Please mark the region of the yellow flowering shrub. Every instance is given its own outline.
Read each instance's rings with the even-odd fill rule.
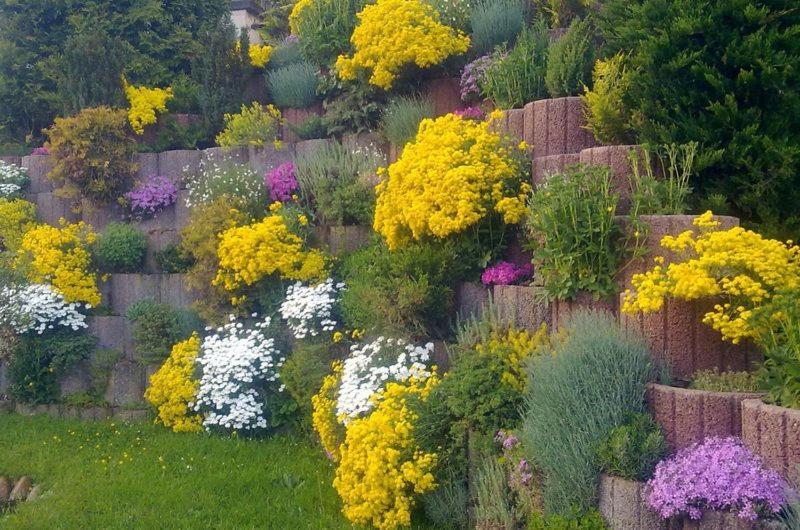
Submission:
[[[97,237],[91,226],[83,222],[68,224],[61,218],[61,226],[37,225],[26,232],[22,238],[15,266],[26,272],[29,281],[39,283],[49,283],[63,295],[66,302],[84,302],[92,306],[100,305],[101,298],[92,264],[91,254],[89,248],[96,241]]]
[[[633,275],[633,291],[626,290],[623,311],[627,313],[660,311],[667,296],[683,300],[695,300],[712,297],[722,300],[703,316],[703,322],[721,333],[723,338],[734,343],[755,336],[757,331],[752,328],[750,321],[755,309],[768,302],[776,292],[800,288],[800,246],[764,238],[756,232],[737,227],[722,231],[718,229],[719,223],[712,218],[712,214],[709,210],[694,220],[698,235],[689,230],[675,236],[666,236],[660,241],[663,247],[678,254],[684,260],[664,266],[662,258],[656,258],[657,265],[646,273]]]
[[[224,114],[225,129],[216,136],[216,143],[221,147],[242,146],[252,145],[261,146],[272,141],[276,148],[280,147],[278,136],[280,127],[283,122],[281,111],[272,105],[262,105],[256,101],[249,106],[242,105],[239,113],[233,114]]]
[[[36,225],[35,217],[36,213],[36,206],[31,202],[21,199],[14,199],[0,198],[0,250],[10,257],[19,249],[24,234]]]
[[[200,341],[197,335],[193,334],[190,338],[174,345],[170,355],[155,374],[150,377],[150,383],[144,395],[145,399],[155,407],[158,411],[157,421],[177,432],[200,432],[202,428],[202,417],[192,412],[189,405],[195,401],[199,382],[193,378],[195,362],[200,346]]]
[[[507,361],[507,369],[501,374],[501,381],[522,394],[525,390],[527,382],[527,373],[525,369],[527,362],[534,353],[544,345],[548,344],[549,338],[546,325],[542,324],[536,332],[532,334],[526,330],[513,328],[493,330],[487,339],[479,343],[474,347],[480,355],[499,355]]]
[[[428,3],[422,0],[377,0],[375,4],[368,5],[357,15],[359,22],[350,38],[356,53],[351,57],[340,55],[336,62],[336,69],[340,78],[347,80],[354,80],[361,70],[371,70],[369,82],[386,90],[390,89],[402,69],[411,63],[423,68],[439,64],[451,55],[465,53],[469,47],[470,38],[439,22],[439,13]]]
[[[131,126],[137,134],[143,134],[145,125],[157,123],[156,113],[166,111],[166,104],[173,96],[171,86],[165,89],[157,88],[150,88],[143,86],[135,86],[125,83],[124,86],[125,95],[129,103],[128,118]]]
[[[262,220],[248,225],[230,228],[221,234],[217,251],[219,262],[219,269],[213,283],[222,286],[229,291],[234,291],[244,286],[249,286],[273,274],[277,274],[284,279],[306,281],[321,280],[325,273],[325,262],[323,253],[315,249],[310,250],[306,249],[303,239],[291,231],[282,215],[274,214],[266,217]]]
[[[252,66],[259,68],[264,68],[268,62],[274,48],[266,44],[261,45],[257,44],[251,44],[248,49],[248,55]]]
[[[342,362],[338,361],[332,364],[332,373],[325,377],[318,393],[312,397],[312,424],[319,437],[321,444],[326,452],[334,462],[339,462],[339,448],[344,436],[344,429],[342,424],[336,416],[336,396],[343,366]]]
[[[411,241],[431,237],[443,239],[466,230],[493,214],[498,214],[506,224],[518,224],[526,213],[525,201],[531,187],[524,180],[525,169],[521,156],[524,152],[524,145],[512,145],[504,136],[492,131],[491,121],[481,122],[449,114],[435,119],[426,119],[421,122],[415,141],[406,145],[400,158],[381,174],[383,179],[376,188],[377,198],[373,227],[385,240],[390,249],[395,249]]]
[[[436,464],[437,455],[419,450],[413,434],[413,426],[417,417],[407,402],[412,399],[426,399],[432,389],[438,382],[438,378],[434,375],[424,380],[412,378],[403,383],[389,382],[383,392],[373,397],[375,408],[368,416],[355,419],[348,424],[344,442],[340,448],[340,461],[333,484],[343,501],[343,514],[354,524],[371,524],[379,529],[393,529],[409,525],[416,495],[430,491],[436,486],[432,472]]]

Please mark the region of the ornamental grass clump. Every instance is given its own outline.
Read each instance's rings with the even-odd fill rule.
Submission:
[[[706,510],[731,511],[741,519],[750,520],[775,516],[786,503],[788,486],[775,471],[763,468],[761,458],[749,451],[739,438],[708,437],[703,441],[681,450],[674,456],[657,464],[654,478],[647,483],[647,503],[665,519],[684,515],[692,519],[700,519]]]
[[[471,38],[471,50],[477,54],[485,54],[491,52],[499,45],[512,44],[525,26],[525,14],[526,9],[525,2],[520,0],[482,0],[474,2],[470,12],[470,25],[472,29]]]
[[[515,145],[506,137],[492,131],[491,120],[483,122],[449,114],[440,118],[422,120],[415,140],[407,144],[400,158],[381,174],[383,178],[376,189],[377,201],[373,227],[385,240],[390,250],[395,250],[413,241],[428,240],[441,240],[461,234],[492,247],[497,242],[491,233],[502,235],[504,224],[518,224],[524,216],[526,197],[531,187],[525,180],[527,164],[523,161],[525,144]]]
[[[283,66],[267,73],[267,86],[271,99],[280,108],[304,108],[313,105],[318,99],[317,90],[320,80],[316,67],[307,61],[303,61]]]
[[[600,471],[596,455],[601,444],[614,428],[624,423],[631,413],[643,412],[646,384],[654,377],[654,369],[643,341],[620,330],[612,316],[600,312],[575,311],[561,331],[551,337],[552,355],[539,355],[528,369],[529,380],[522,428],[519,435],[528,457],[544,474],[542,496],[546,512],[567,516],[585,512],[593,506]]]
[[[176,202],[178,194],[178,188],[175,182],[171,178],[159,175],[151,175],[136,183],[133,189],[125,194],[125,198],[128,200],[133,217],[139,220],[154,216],[158,213]]]
[[[405,67],[413,65],[423,69],[438,65],[450,56],[465,53],[469,47],[470,39],[456,30],[442,24],[438,12],[429,4],[421,0],[378,0],[375,4],[368,5],[357,15],[359,22],[352,34],[351,41],[355,52],[352,56],[340,55],[335,66],[340,78],[344,80],[355,80],[362,71],[369,71],[369,82],[386,90],[390,89]]]
[[[195,366],[195,361],[200,349],[200,340],[196,334],[191,337],[174,345],[169,356],[164,362],[156,373],[150,377],[149,385],[144,395],[145,399],[158,411],[157,421],[175,432],[198,432],[203,430],[202,416],[192,411],[200,383],[194,378]]]
[[[414,138],[419,127],[419,123],[424,119],[435,117],[435,108],[430,100],[414,97],[398,97],[390,100],[385,109],[381,121],[381,126],[384,136],[392,145],[401,147]]]

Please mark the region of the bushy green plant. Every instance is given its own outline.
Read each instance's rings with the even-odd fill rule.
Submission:
[[[139,272],[144,264],[148,243],[146,235],[132,225],[123,223],[110,222],[97,240],[93,250],[102,270],[106,272],[123,273]]]
[[[600,469],[605,473],[630,480],[645,481],[651,477],[657,463],[665,457],[668,451],[666,441],[659,427],[650,414],[646,413],[632,414],[624,424],[614,428],[600,446],[598,450],[598,457]]]
[[[47,147],[55,162],[48,178],[60,185],[59,194],[65,197],[76,199],[84,197],[101,204],[115,200],[134,173],[135,166],[132,162],[136,144],[130,133],[127,114],[124,110],[113,110],[107,106],[81,110],[75,117],[57,118],[53,126],[45,131],[49,139]]]
[[[371,183],[378,169],[385,161],[382,154],[375,149],[366,148],[354,149],[333,141],[306,154],[302,154],[295,159],[295,174],[303,196],[323,223],[331,225],[371,224],[374,207],[374,192]]]
[[[185,74],[180,74],[173,79],[170,85],[172,89],[173,97],[166,102],[168,113],[196,114],[201,112],[199,99],[200,95],[200,84]],[[159,123],[163,123],[162,121],[169,115],[159,118]]]
[[[267,88],[272,101],[281,108],[304,108],[312,105],[318,100],[317,89],[319,78],[316,68],[310,63],[306,61],[292,63],[267,72]]]
[[[696,142],[684,145],[654,146],[642,146],[641,151],[634,149],[629,153],[632,171],[630,177],[632,210],[639,215],[677,215],[684,214],[688,208],[687,203],[692,190],[689,183],[694,170],[694,163],[698,147]]]
[[[497,107],[502,109],[519,108],[529,102],[545,97],[547,92],[545,81],[549,40],[546,26],[540,21],[521,32],[514,47],[508,51],[502,48],[494,53],[494,59],[487,68],[481,84],[481,88],[486,97]]]
[[[429,100],[412,97],[401,97],[392,98],[387,105],[381,120],[381,128],[386,139],[393,145],[402,147],[415,137],[420,123],[423,119],[435,117],[435,109],[433,105]]]
[[[610,169],[606,166],[570,166],[562,172],[550,176],[533,194],[530,200],[527,225],[532,237],[529,247],[533,254],[537,276],[543,278],[545,294],[550,299],[571,299],[581,291],[589,291],[600,297],[616,292],[615,278],[626,249],[620,227],[614,219],[619,196],[611,190]]]
[[[693,373],[689,388],[706,391],[723,392],[758,392],[763,390],[762,382],[759,379],[758,374],[754,372],[738,371],[703,370]]]
[[[512,45],[525,26],[525,2],[521,0],[481,0],[474,3],[470,11],[470,25],[472,29],[471,40],[472,50],[479,56],[490,52],[500,45]]]
[[[208,137],[208,130],[206,126],[203,122],[195,123],[184,125],[178,122],[174,116],[167,114],[159,118],[159,124],[157,134],[155,140],[149,143],[137,143],[138,152],[151,152],[158,153],[171,150],[191,150],[206,146],[210,146],[213,142]]]
[[[385,95],[382,90],[366,82],[343,82],[334,75],[326,77],[325,98],[323,104],[325,111],[324,121],[330,135],[338,136],[350,133],[356,134],[373,130],[377,127],[384,107]]]
[[[622,424],[631,413],[643,412],[646,383],[655,375],[644,341],[622,332],[612,316],[604,313],[577,310],[569,318],[561,332],[551,336],[553,355],[538,356],[529,368],[529,385],[520,439],[528,456],[544,474],[542,497],[546,512],[567,516],[584,513],[593,505],[599,473],[596,455],[599,446],[614,428]]]
[[[588,128],[599,142],[610,145],[629,143],[634,136],[633,129],[633,119],[625,99],[629,90],[631,75],[625,63],[625,56],[620,53],[606,59],[596,61],[593,70],[591,88],[584,86],[584,93],[581,97],[584,107],[584,113]]]
[[[335,354],[333,347],[329,343],[321,342],[298,341],[293,345],[292,352],[281,369],[280,376],[288,392],[296,402],[305,422],[310,426],[312,409],[311,398],[318,393],[324,379],[330,372],[330,366]]]
[[[572,22],[567,31],[562,37],[550,45],[545,80],[550,96],[554,98],[569,96],[575,96],[581,93],[583,86],[590,83],[595,56],[594,49],[594,34],[592,26],[588,19],[581,20],[579,19]]]
[[[561,515],[553,514],[544,515],[540,513],[534,513],[530,516],[527,527],[528,530],[605,530],[608,528],[601,514],[596,509],[591,509],[586,514],[576,517],[566,517]]]
[[[126,317],[132,324],[132,336],[138,353],[146,362],[155,362],[163,360],[170,352],[173,345],[190,337],[193,332],[199,331],[202,327],[198,317],[194,314],[186,310],[173,308],[170,305],[156,302],[151,299],[142,299],[130,305],[126,312]]]
[[[172,244],[161,250],[154,251],[154,258],[159,267],[162,272],[171,274],[176,273],[184,273],[188,271],[194,263],[194,259],[183,251],[179,244]]]
[[[49,403],[57,400],[59,396],[59,379],[75,364],[90,356],[96,345],[96,338],[83,332],[64,329],[46,331],[44,334],[27,333],[18,338],[8,364],[8,373],[10,381],[10,393],[17,400],[28,403]]]
[[[551,27],[556,28],[565,27],[569,25],[574,19],[583,17],[589,13],[590,8],[599,3],[597,0],[535,0],[540,9],[549,15],[551,23]]]
[[[374,244],[344,257],[341,264],[340,276],[347,286],[341,297],[342,314],[347,327],[402,333],[406,332],[416,335],[442,335],[447,328],[447,319],[453,306],[453,288],[461,276],[458,270],[457,251],[454,245],[412,244],[390,253],[382,242]]]
[[[315,0],[304,6],[300,13],[289,18],[292,33],[299,37],[302,51],[307,60],[318,66],[327,67],[333,64],[339,55],[347,53],[350,49],[350,38],[357,23],[356,15],[366,4],[365,0]]]
[[[630,67],[631,77],[626,101],[634,112],[644,118],[638,126],[645,141],[658,144],[697,142],[704,147],[704,155],[698,164],[699,173],[691,184],[701,194],[712,192],[725,194],[743,217],[758,220],[776,217],[779,222],[797,217],[796,205],[800,196],[796,176],[800,170],[800,133],[794,125],[800,121],[800,48],[797,35],[800,30],[800,14],[791,0],[763,1],[710,2],[646,0],[641,2],[612,0],[603,4],[599,19],[606,41],[607,53],[625,52]]]
[[[474,481],[475,501],[475,518],[479,528],[503,528],[510,529],[516,527],[514,511],[508,499],[510,498],[506,470],[494,457],[484,457],[478,464]]]
[[[318,139],[327,137],[327,128],[324,120],[321,116],[314,115],[299,124],[288,124],[290,130],[302,140]]]

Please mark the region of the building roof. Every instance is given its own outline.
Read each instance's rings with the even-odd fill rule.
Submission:
[[[256,16],[260,15],[262,11],[258,6],[253,0],[231,0],[231,11],[237,11],[244,10]]]

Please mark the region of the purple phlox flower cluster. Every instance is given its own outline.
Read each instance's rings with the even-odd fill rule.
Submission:
[[[298,188],[298,183],[295,174],[295,165],[291,162],[285,162],[267,172],[265,178],[265,182],[270,194],[271,200],[284,202],[290,200],[293,194]]]
[[[49,151],[46,146],[42,146],[34,148],[31,154],[34,155],[49,155]]]
[[[485,112],[479,107],[475,106],[471,106],[464,109],[454,111],[454,114],[463,118],[468,119],[479,120],[483,120],[486,116]]]
[[[761,459],[747,449],[738,437],[709,437],[703,441],[681,450],[675,455],[659,463],[656,468],[654,476],[647,484],[647,499],[650,506],[664,518],[687,514],[692,519],[701,519],[704,510],[730,510],[743,520],[756,520],[760,514],[776,514],[786,502],[788,486],[775,471],[763,468]]]
[[[175,182],[171,179],[167,177],[158,175],[151,175],[144,180],[137,183],[133,190],[124,195],[130,201],[131,209],[137,216],[155,215],[158,211],[175,203],[178,195],[178,188]]]
[[[532,266],[529,262],[520,266],[507,261],[502,261],[485,269],[481,276],[481,280],[484,285],[509,285],[530,277],[532,273]]]
[[[476,59],[466,65],[462,71],[460,82],[461,97],[463,101],[471,101],[479,98],[481,94],[481,90],[480,85],[487,70],[494,60],[492,54],[487,54]]]
[[[519,444],[519,440],[517,436],[512,433],[507,433],[503,430],[499,430],[495,436],[495,441],[500,444],[501,444],[504,450],[509,450],[514,448]]]

